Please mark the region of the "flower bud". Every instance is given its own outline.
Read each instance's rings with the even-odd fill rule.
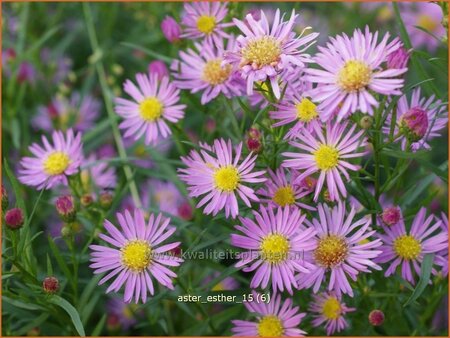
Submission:
[[[52,294],[56,293],[59,289],[59,282],[57,278],[52,276],[48,276],[50,277],[46,277],[43,281],[43,288],[44,292],[49,293],[47,294]]]
[[[80,202],[82,206],[87,207],[88,207],[93,203],[93,199],[91,195],[87,194],[85,194],[80,198]]]
[[[8,194],[6,190],[2,184],[1,188],[1,192],[2,206],[2,212],[4,213],[8,207],[9,205],[9,201]]]
[[[70,237],[73,233],[72,228],[70,224],[65,224],[61,229],[61,236],[64,237]]]
[[[168,68],[167,67],[164,62],[159,60],[155,60],[148,65],[148,72],[151,74],[156,74],[159,80],[161,80],[164,76],[168,76],[169,74]]]
[[[60,217],[66,222],[73,222],[76,218],[76,208],[75,204],[74,199],[73,197],[69,195],[64,195],[66,196],[59,196],[55,203],[56,209]]]
[[[385,318],[384,313],[380,310],[375,310],[371,311],[368,318],[371,325],[375,326],[379,326],[383,324]]]
[[[397,49],[387,56],[386,63],[387,61],[387,67],[390,69],[401,69],[407,67],[408,62],[410,57],[410,52],[409,52],[402,46]]]
[[[9,210],[8,210],[5,215],[5,222],[7,227],[13,230],[14,230],[18,229],[22,227],[24,223],[24,217],[22,209],[18,208],[14,208]]]
[[[108,330],[111,331],[115,331],[120,329],[120,321],[119,316],[113,313],[109,313],[111,314],[108,314],[106,324]]]
[[[113,201],[113,197],[111,193],[107,192],[104,192],[100,194],[99,199],[99,203],[102,208],[106,210],[108,210],[111,206]]]
[[[161,29],[164,35],[168,41],[172,43],[176,42],[180,40],[181,30],[181,28],[177,22],[173,17],[167,16],[166,17],[162,22],[161,25]]]
[[[370,129],[372,127],[373,123],[373,118],[370,116],[367,115],[362,117],[359,123],[361,128],[366,129]]]
[[[185,220],[191,220],[193,216],[193,212],[192,208],[188,202],[186,201],[187,202],[183,202],[178,208],[178,213],[179,217]]]
[[[412,142],[416,142],[424,137],[428,129],[428,117],[427,112],[419,107],[414,107],[400,117],[400,129],[403,134]]]
[[[259,139],[261,138],[261,134],[259,130],[255,128],[254,129],[253,127],[248,130],[248,137],[251,138]]]
[[[392,207],[385,208],[381,216],[383,223],[388,226],[392,226],[397,224],[400,220],[401,216],[401,211],[399,207],[395,206],[390,206]]]
[[[259,130],[255,128],[250,128],[247,133],[246,142],[247,148],[251,151],[257,153],[261,152],[262,148],[262,144],[261,139],[262,136]]]

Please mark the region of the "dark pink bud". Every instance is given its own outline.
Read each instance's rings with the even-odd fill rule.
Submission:
[[[395,206],[390,206],[392,207],[385,208],[381,216],[382,220],[385,225],[392,226],[396,224],[400,221],[401,217],[401,211],[399,207]]]
[[[192,208],[188,202],[185,202],[181,204],[178,209],[178,213],[179,217],[185,220],[191,220],[193,216],[193,212]]]
[[[387,56],[387,67],[390,69],[401,69],[407,67],[408,62],[410,57],[410,52],[409,52],[402,46]]]
[[[161,25],[161,29],[164,35],[168,41],[172,43],[176,42],[180,40],[181,30],[180,26],[174,18],[169,16],[165,16],[167,17],[162,21]]]
[[[255,128],[250,128],[248,131],[248,137],[251,138],[259,139],[261,138],[261,134],[259,130]]]
[[[370,312],[369,317],[369,321],[371,325],[375,326],[379,326],[383,324],[385,318],[384,313],[380,310],[374,310]]]
[[[424,137],[428,129],[429,122],[427,112],[419,107],[414,107],[407,112],[401,116],[400,120],[401,130],[409,140],[413,142],[417,142]]]
[[[65,195],[67,196],[59,196],[55,203],[56,209],[58,213],[63,220],[67,222],[73,222],[76,218],[76,208],[73,197],[69,195]]]
[[[151,62],[148,67],[148,72],[151,74],[156,74],[159,80],[161,80],[164,76],[168,76],[169,74],[168,68],[167,67],[164,62],[159,60],[154,60],[156,61]]]
[[[259,139],[248,138],[246,143],[249,150],[253,152],[258,153],[262,150],[262,145]]]
[[[59,282],[57,278],[52,276],[48,276],[50,277],[46,277],[43,282],[43,289],[46,293],[51,294],[52,294],[56,293],[59,289]]]
[[[14,208],[9,210],[8,210],[5,215],[5,222],[8,228],[15,230],[21,228],[24,223],[24,217],[22,209],[18,208]]]

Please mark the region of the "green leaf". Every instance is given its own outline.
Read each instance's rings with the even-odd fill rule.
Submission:
[[[67,301],[59,296],[55,295],[54,295],[48,300],[52,303],[60,307],[66,311],[69,315],[76,330],[80,336],[85,336],[85,333],[84,328],[80,319],[80,317],[76,309]]]
[[[14,306],[22,309],[34,311],[35,310],[42,310],[42,307],[37,305],[26,303],[19,300],[14,299],[4,296],[2,296],[2,300]]]
[[[171,58],[164,55],[160,54],[148,49],[138,45],[132,43],[126,42],[122,42],[121,44],[127,47],[141,51],[152,57],[160,60],[163,61],[169,65],[171,64],[172,60]]]
[[[425,254],[422,264],[421,269],[421,274],[420,279],[417,285],[409,299],[408,299],[404,305],[405,308],[407,306],[419,298],[427,286],[429,282],[432,268],[434,259],[434,254],[430,253],[429,254]]]
[[[17,203],[17,206],[22,209],[24,214],[26,220],[27,216],[26,207],[24,199],[22,197],[22,190],[21,186],[19,182],[12,172],[6,159],[4,159],[4,165],[3,167],[8,178],[13,188]]]
[[[37,317],[26,325],[22,327],[16,332],[14,333],[19,336],[20,336],[24,335],[33,328],[40,327],[40,325],[46,321],[49,316],[49,314],[48,313],[44,313]]]
[[[103,328],[105,324],[107,316],[108,315],[104,314],[92,332],[91,336],[99,336],[102,331]]]
[[[49,236],[48,235],[48,240],[50,248],[57,262],[59,267],[67,278],[71,280],[72,279],[72,275],[66,263],[64,258],[63,258],[59,249],[56,245],[53,239]]]
[[[49,276],[53,276],[53,269],[50,257],[47,253],[47,275]]]

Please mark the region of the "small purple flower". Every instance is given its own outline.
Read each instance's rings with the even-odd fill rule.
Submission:
[[[161,25],[161,29],[164,35],[168,41],[172,43],[176,42],[180,40],[181,31],[181,27],[180,26],[174,18],[170,16],[166,16],[164,20],[162,21]]]
[[[429,123],[427,113],[425,110],[418,107],[413,107],[408,111],[401,116],[400,121],[400,129],[404,134],[406,138],[414,142],[416,142],[422,139],[427,131]]]
[[[386,60],[387,66],[390,69],[398,69],[405,68],[407,67],[410,56],[410,51],[408,51],[402,46],[401,46],[395,50],[387,56]]]
[[[164,62],[159,60],[157,60],[150,62],[150,64],[148,66],[148,73],[151,74],[157,74],[159,80],[160,80],[165,76],[169,76],[169,72],[167,67],[165,63]]]

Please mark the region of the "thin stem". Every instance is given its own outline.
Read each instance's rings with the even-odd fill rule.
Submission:
[[[127,156],[115,116],[110,96],[110,91],[107,84],[105,70],[101,60],[96,60],[95,66],[99,79],[109,120],[112,128],[113,135],[118,151],[120,157],[124,163],[127,163]],[[82,3],[88,33],[92,51],[94,55],[101,55],[100,49],[95,30],[90,4],[86,3]],[[133,178],[133,174],[131,168],[128,164],[124,164],[123,169],[127,180],[129,184],[129,189],[136,207],[140,208],[142,204],[138,193],[137,186]]]

